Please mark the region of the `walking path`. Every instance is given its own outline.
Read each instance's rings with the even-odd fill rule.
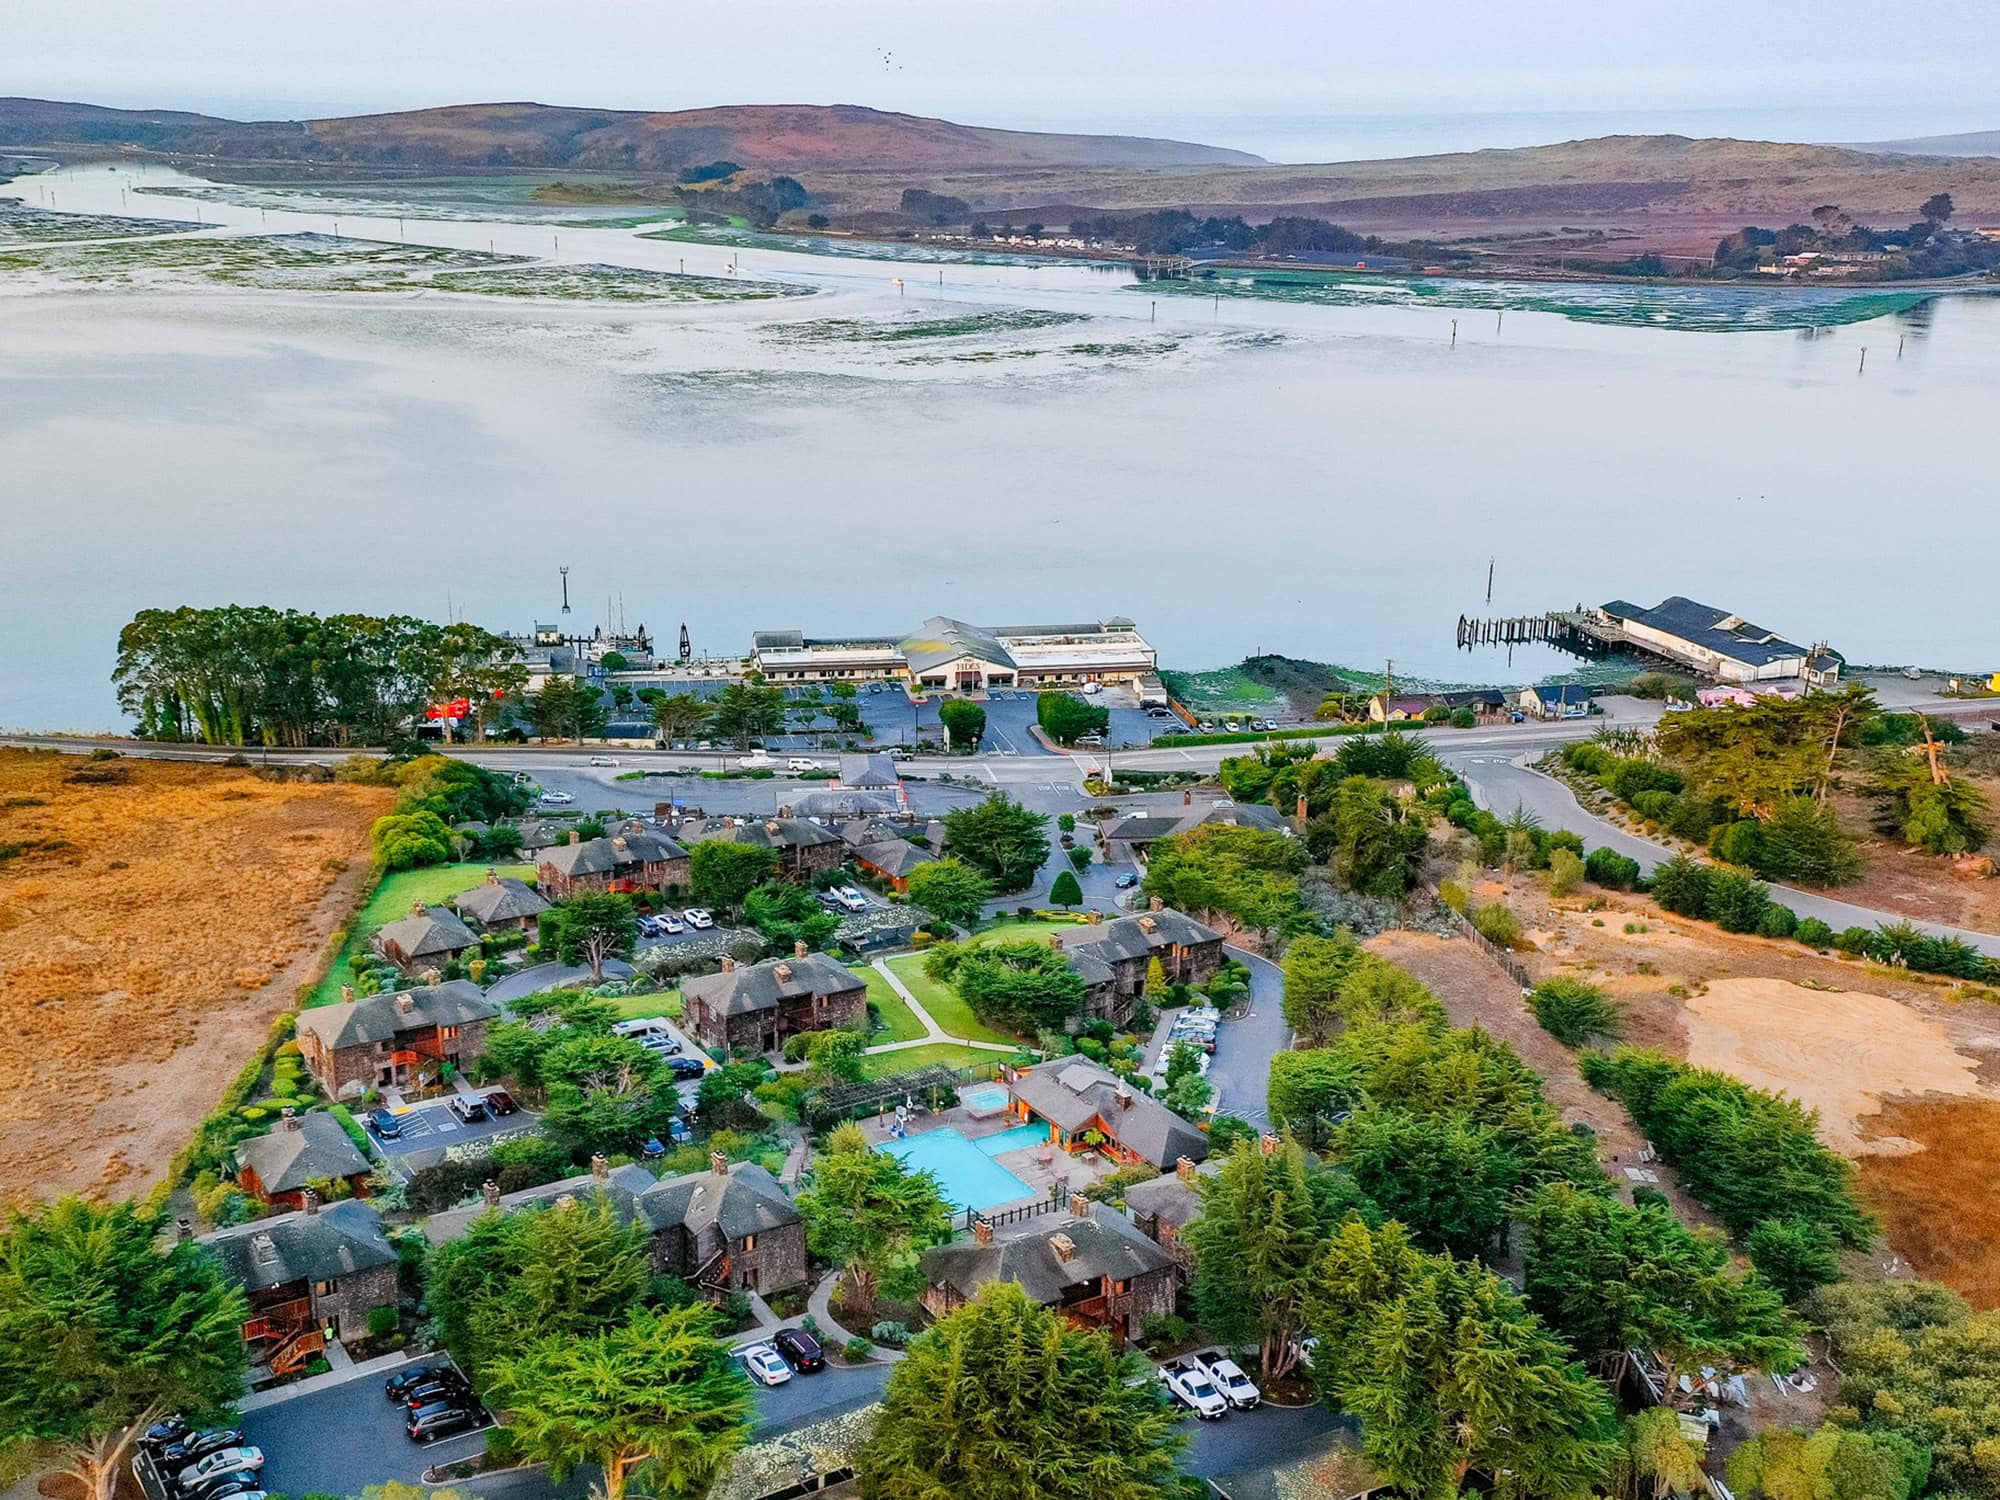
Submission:
[[[952,1043],[973,1049],[1012,1054],[1020,1049],[1015,1045],[981,1041],[951,1035],[943,1029],[883,959],[877,958],[871,965],[904,1001],[926,1030],[925,1037],[877,1045],[864,1050],[866,1054],[880,1054],[944,1043]]]
[[[836,1270],[823,1277],[809,1298],[808,1310],[822,1331],[822,1343],[831,1354],[857,1337],[841,1325],[830,1310],[832,1296],[840,1281],[840,1272]],[[870,1358],[882,1363],[896,1363],[905,1357],[904,1351],[878,1346],[873,1349]]]
[[[327,1373],[244,1395],[236,1404],[239,1412],[247,1412],[288,1401],[390,1370],[419,1358],[416,1354],[398,1351],[363,1362],[355,1362],[336,1344],[330,1344],[325,1354],[335,1367]]]

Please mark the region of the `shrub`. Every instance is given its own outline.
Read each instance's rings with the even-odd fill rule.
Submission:
[[[1584,862],[1579,856],[1567,848],[1552,848],[1549,855],[1549,889],[1552,896],[1565,896],[1574,891],[1584,874]]]
[[[895,1321],[882,1321],[875,1324],[871,1330],[871,1336],[875,1344],[885,1347],[897,1349],[903,1348],[909,1341],[911,1336],[910,1330],[903,1323]]]
[[[869,1359],[873,1352],[874,1347],[869,1339],[857,1336],[849,1339],[842,1348],[842,1358],[849,1363],[861,1363]]]
[[[1438,888],[1440,903],[1463,916],[1470,903],[1469,893],[1463,884],[1451,880],[1442,880]]]
[[[1759,931],[1765,915],[1772,905],[1767,888],[1750,877],[1731,870],[1716,870],[1711,873],[1707,891],[1706,916],[1727,931],[1734,933],[1753,933]]]
[[[1817,918],[1805,918],[1799,922],[1794,935],[1800,943],[1822,950],[1831,947],[1834,941],[1834,932],[1828,924]]]
[[[1640,868],[1636,860],[1620,854],[1607,846],[1601,846],[1589,853],[1584,862],[1585,875],[1595,884],[1612,890],[1630,890],[1638,883]]]
[[[1796,913],[1782,903],[1772,902],[1767,907],[1758,925],[1757,931],[1761,936],[1777,939],[1789,939],[1795,935],[1800,924]]]
[[[1616,1038],[1622,1032],[1622,1009],[1607,993],[1579,979],[1564,976],[1546,980],[1530,993],[1528,1004],[1545,1031],[1568,1046],[1580,1046],[1592,1037]]]
[[[1472,916],[1474,928],[1491,943],[1510,950],[1521,940],[1522,928],[1519,918],[1505,904],[1496,902],[1476,909]]]
[[[1758,865],[1760,856],[1760,825],[1754,820],[1743,820],[1718,826],[1713,832],[1710,842],[1710,851],[1717,858],[1727,863],[1755,869]]]
[[[1703,918],[1709,915],[1709,891],[1712,873],[1708,867],[1688,857],[1677,855],[1658,866],[1653,874],[1650,886],[1651,893],[1660,906],[1671,912],[1690,917]]]
[[[1633,1189],[1633,1203],[1636,1208],[1659,1208],[1671,1211],[1671,1201],[1667,1194],[1658,1188],[1641,1185]]]
[[[1142,1321],[1142,1342],[1150,1347],[1160,1348],[1177,1346],[1187,1341],[1192,1331],[1189,1321],[1175,1314],[1150,1315]]]
[[[345,1105],[338,1103],[327,1105],[329,1114],[339,1123],[343,1131],[355,1145],[365,1158],[373,1158],[374,1152],[370,1139]]]
[[[393,1306],[380,1306],[370,1310],[367,1320],[368,1335],[375,1340],[386,1339],[397,1331],[399,1316],[397,1308]]]
[[[1841,931],[1832,941],[1837,950],[1848,955],[1859,956],[1867,952],[1872,935],[1869,929],[1858,926],[1851,926]]]

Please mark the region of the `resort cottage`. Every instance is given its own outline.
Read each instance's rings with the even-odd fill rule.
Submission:
[[[434,1216],[425,1223],[425,1235],[435,1245],[460,1237],[485,1211],[560,1211],[588,1194],[603,1194],[622,1223],[638,1222],[648,1231],[652,1271],[683,1278],[715,1300],[737,1289],[770,1294],[805,1284],[808,1275],[804,1224],[782,1186],[760,1164],[729,1161],[718,1152],[706,1171],[659,1179],[635,1163],[611,1170],[602,1155],[594,1156],[589,1174],[503,1196],[489,1182],[483,1204]]]
[[[1049,1127],[1051,1142],[1069,1151],[1097,1149],[1124,1165],[1143,1161],[1163,1170],[1185,1157],[1198,1163],[1207,1156],[1208,1138],[1195,1126],[1095,1063],[1066,1057],[1027,1071],[1003,1067],[1001,1076],[1008,1089],[1010,1113],[1023,1122],[1043,1122]]]
[[[372,1167],[334,1116],[323,1109],[300,1116],[291,1105],[283,1107],[278,1128],[262,1136],[254,1136],[236,1145],[237,1181],[244,1192],[263,1202],[303,1209],[307,1192],[313,1185],[344,1181],[354,1196],[364,1195]]]
[[[548,909],[550,904],[536,889],[520,879],[500,876],[490,868],[483,883],[457,896],[453,902],[461,915],[477,925],[481,932],[534,931],[540,914]]]
[[[689,853],[677,842],[651,831],[640,820],[633,820],[623,831],[604,837],[584,841],[576,830],[570,830],[569,842],[546,850],[541,857],[538,879],[544,896],[555,901],[583,892],[669,891],[685,889],[690,879]]]
[[[296,1025],[302,1060],[329,1098],[353,1098],[371,1088],[422,1086],[437,1080],[447,1061],[460,1071],[484,1052],[486,1027],[500,1012],[471,981],[453,980],[355,999],[351,987],[344,987],[342,1004],[309,1008],[299,1013]]]
[[[741,966],[725,955],[720,973],[690,978],[683,983],[682,1028],[712,1052],[780,1050],[787,1038],[800,1033],[861,1026],[866,1014],[866,984],[856,973],[829,956],[810,952],[804,942],[797,942],[792,957]]]
[[[321,1208],[309,1194],[302,1210],[219,1230],[197,1242],[217,1258],[227,1279],[247,1295],[250,1315],[241,1330],[254,1362],[274,1377],[294,1373],[324,1349],[328,1335],[346,1341],[366,1334],[369,1315],[375,1308],[396,1306],[398,1294],[398,1258],[373,1207],[357,1199],[333,1203]]]
[[[1191,1280],[1194,1269],[1193,1256],[1181,1237],[1182,1230],[1201,1214],[1202,1203],[1197,1187],[1197,1177],[1213,1170],[1213,1163],[1198,1164],[1184,1155],[1177,1160],[1174,1172],[1127,1188],[1124,1193],[1127,1210],[1135,1225],[1175,1260],[1183,1286]]]
[[[926,1285],[918,1300],[933,1317],[941,1317],[975,1297],[982,1287],[997,1281],[1016,1281],[1034,1301],[1058,1311],[1080,1327],[1108,1330],[1117,1340],[1139,1339],[1145,1319],[1174,1312],[1178,1274],[1174,1259],[1112,1207],[1072,1195],[1069,1216],[1037,1220],[1026,1231],[999,1239],[986,1219],[975,1219],[970,1237],[924,1252],[920,1263]]]
[[[478,938],[450,908],[416,903],[407,917],[385,925],[373,936],[373,947],[378,954],[407,971],[442,968],[478,945]]]
[[[1129,1023],[1144,989],[1151,960],[1159,959],[1167,983],[1199,984],[1214,976],[1224,961],[1222,935],[1190,917],[1169,909],[1155,896],[1147,913],[1105,922],[1094,912],[1091,922],[1050,936],[1050,945],[1067,954],[1069,965],[1086,983],[1085,1018],[1106,1020],[1119,1027]]]

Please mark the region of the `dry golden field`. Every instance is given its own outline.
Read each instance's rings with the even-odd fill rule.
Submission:
[[[368,867],[367,829],[393,798],[388,788],[265,781],[250,770],[0,749],[0,1022],[8,1044],[0,1052],[0,1203],[75,1191],[119,1195],[149,1188],[311,973],[330,934],[349,910]]]

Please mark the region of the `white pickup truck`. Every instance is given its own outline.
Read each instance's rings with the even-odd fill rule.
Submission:
[[[1189,1357],[1205,1369],[1212,1384],[1220,1391],[1231,1407],[1240,1410],[1248,1410],[1261,1404],[1261,1392],[1233,1358],[1221,1349],[1210,1349]]]
[[[1167,1361],[1160,1367],[1160,1376],[1173,1396],[1203,1420],[1218,1419],[1226,1415],[1228,1408],[1227,1400],[1211,1380],[1206,1366],[1198,1359],[1184,1357]]]

